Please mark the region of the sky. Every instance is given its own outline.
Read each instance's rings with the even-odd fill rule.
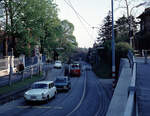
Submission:
[[[58,15],[61,20],[67,19],[67,20],[73,24],[75,29],[73,34],[76,38],[79,47],[87,48],[92,47],[98,36],[98,27],[103,24],[104,17],[106,17],[109,11],[110,9],[111,11],[111,0],[54,0],[54,1],[58,6],[59,10]],[[123,15],[124,12],[119,10],[120,11],[116,10],[114,12],[114,20]],[[79,18],[75,13],[72,8],[68,7],[70,6],[64,1],[70,1],[74,8],[79,14],[82,18],[79,19]],[[144,11],[142,7],[137,14],[137,12],[135,9],[134,14],[135,12],[137,16],[138,15],[142,12]],[[115,9],[118,7],[114,6],[114,10]],[[94,27],[96,28],[91,28]]]

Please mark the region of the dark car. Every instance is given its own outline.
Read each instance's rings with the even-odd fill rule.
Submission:
[[[57,78],[56,78],[55,82],[54,82],[56,87],[58,91],[61,90],[67,90],[67,92],[70,88],[71,90],[71,83],[70,78],[69,78],[66,76],[62,76]]]
[[[67,63],[64,67],[64,76],[69,76],[69,67]]]

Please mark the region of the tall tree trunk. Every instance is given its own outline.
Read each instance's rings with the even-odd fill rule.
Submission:
[[[8,8],[10,17],[11,30],[11,34],[10,34],[12,41],[11,46],[13,49],[14,54],[16,57],[16,39],[14,35],[14,26],[15,28],[13,17],[14,16],[13,11],[13,10],[12,6],[13,8],[12,4],[13,0],[9,0],[9,10]]]
[[[7,34],[8,30],[8,7],[7,0],[4,0],[5,4],[5,8],[6,22],[6,27],[4,36],[3,45],[3,56],[8,56],[8,32]]]
[[[128,0],[125,0],[127,13],[128,22],[129,28],[128,26],[129,31],[128,29],[129,33],[128,31],[129,42],[130,44],[130,31],[131,23],[130,25],[131,22],[130,17],[131,19],[131,14],[129,14],[129,7]]]
[[[8,56],[8,38],[7,33],[4,34],[3,47],[3,56]]]

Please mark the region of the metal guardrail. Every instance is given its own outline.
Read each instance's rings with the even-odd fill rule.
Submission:
[[[129,60],[130,66],[133,70],[134,63],[133,58],[134,60],[134,55],[130,49],[127,55]]]
[[[134,56],[133,57],[131,60],[130,58],[128,59],[133,61],[130,61],[130,63],[133,62],[132,67],[133,67],[132,72],[132,77],[130,85],[128,89],[129,94],[128,95],[127,103],[125,109],[124,116],[138,116],[138,112],[137,109],[138,111],[136,100],[136,91],[135,87],[136,79],[136,64]]]

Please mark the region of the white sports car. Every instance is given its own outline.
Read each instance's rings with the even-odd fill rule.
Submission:
[[[44,101],[48,100],[53,97],[55,97],[55,96],[57,93],[56,87],[54,86],[54,82],[52,81],[38,81],[40,82],[36,82],[32,84],[31,89],[27,91],[24,93],[24,97],[26,101]]]

